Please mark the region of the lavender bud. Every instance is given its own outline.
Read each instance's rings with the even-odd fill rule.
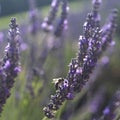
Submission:
[[[89,39],[91,36],[92,38],[92,36],[94,25],[93,15],[90,13],[87,15],[87,17],[86,21],[83,26],[83,31],[85,38],[85,39]]]
[[[74,97],[73,93],[68,93],[67,95],[67,99],[70,100],[72,100]]]
[[[87,52],[88,46],[88,42],[89,44],[88,38],[87,40],[84,36],[80,36],[79,39],[79,44],[78,42],[79,47],[78,58],[77,57],[78,61],[78,64],[81,64],[82,66],[83,60]]]

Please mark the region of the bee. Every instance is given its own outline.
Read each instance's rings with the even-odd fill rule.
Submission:
[[[64,80],[64,78],[55,78],[57,79],[53,79],[53,83],[55,84],[56,91],[57,90],[60,88],[61,84],[63,84]]]

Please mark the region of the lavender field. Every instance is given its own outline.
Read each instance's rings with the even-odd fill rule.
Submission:
[[[119,42],[120,34],[120,0],[78,0],[74,1],[64,0],[51,0],[49,6],[39,7],[38,8],[36,0],[28,0],[29,11],[28,11],[7,16],[0,18],[0,120],[120,120],[120,40]]]

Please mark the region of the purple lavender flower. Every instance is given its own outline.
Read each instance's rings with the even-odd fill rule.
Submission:
[[[8,33],[9,37],[8,40],[8,44],[5,51],[5,53],[6,51],[5,56],[3,60],[3,67],[5,70],[6,76],[7,74],[6,78],[6,82],[7,86],[9,89],[13,86],[15,76],[16,77],[18,73],[18,71],[15,71],[18,69],[20,72],[20,61],[19,63],[20,55],[20,48],[19,50],[20,42],[20,35],[18,25],[16,24],[16,20],[17,19],[13,18],[11,20],[10,26],[9,24],[10,28],[10,29]]]
[[[95,24],[96,27],[99,27],[100,25],[101,17],[99,13],[99,8],[101,4],[102,0],[94,0],[92,1],[93,7],[92,12]]]
[[[92,12],[88,14],[87,19],[83,27],[83,32],[84,36],[80,36],[79,46],[79,50],[77,56],[71,60],[71,62],[69,65],[69,70],[68,74],[66,78],[59,78],[55,80],[55,85],[56,91],[55,95],[52,95],[49,103],[48,106],[43,109],[45,115],[49,118],[55,117],[54,116],[54,112],[59,109],[60,105],[66,100],[70,100],[74,98],[74,94],[81,91],[81,90],[89,79],[90,77],[90,75],[94,69],[97,63],[97,61],[103,51],[103,46],[107,46],[108,45],[103,42],[104,37],[102,31],[100,27],[100,19],[97,18],[99,14],[98,13],[98,6],[100,3],[100,1],[97,0],[93,1],[94,5],[93,3],[94,8]],[[115,19],[117,15],[115,14],[114,14],[110,21],[112,27],[110,27],[110,31],[111,35],[109,33],[109,40],[108,39],[105,41],[109,42],[108,41],[112,39],[112,36],[114,32],[115,28],[114,26],[116,26]],[[106,31],[104,35],[108,36],[108,34]],[[95,10],[95,14],[94,12]],[[115,11],[114,13],[116,13]],[[96,15],[97,13],[97,17]]]
[[[60,37],[58,36],[62,36],[61,35],[63,31],[63,30],[67,29],[67,25],[68,21],[67,20],[67,16],[69,9],[69,7],[67,5],[67,0],[63,0],[62,3],[62,10],[60,19],[58,23],[55,31],[54,32],[55,36]]]
[[[83,32],[86,39],[88,39],[93,36],[92,35],[94,29],[92,28],[94,28],[94,24],[93,15],[90,13],[88,13],[86,21],[83,26]]]
[[[92,22],[88,23],[90,24],[87,24],[86,28],[90,25],[92,31],[89,30],[91,29],[87,29],[90,31],[85,31],[88,33],[90,33],[90,35],[85,38],[86,37],[80,37],[79,45],[80,45],[79,51],[76,58],[73,58],[70,64],[69,65],[69,71],[67,76],[66,79],[62,78],[58,78],[56,82],[55,83],[55,87],[57,84],[56,90],[56,94],[50,98],[52,99],[50,100],[52,105],[45,107],[44,110],[45,115],[49,118],[53,117],[54,115],[53,111],[56,110],[58,110],[60,105],[66,100],[70,100],[74,98],[74,94],[75,92],[79,92],[83,87],[84,85],[87,81],[88,78],[89,80],[89,75],[92,71],[96,64],[98,56],[97,54],[100,48],[100,39],[101,33],[99,28],[93,29],[94,28]],[[89,17],[92,19],[92,16]],[[94,34],[93,32],[94,29]]]
[[[0,71],[0,114],[2,112],[2,108],[5,103],[7,98],[10,96],[10,92],[6,85],[6,75],[4,70],[1,66]]]
[[[120,108],[120,90],[118,90],[115,94],[110,104],[104,109],[102,118],[100,119],[103,120],[114,120],[115,116],[115,111],[119,106]]]
[[[103,88],[98,89],[98,90],[90,102],[90,108],[89,106],[90,110],[91,118],[90,120],[97,120],[97,119],[102,108],[105,100],[106,98],[106,92],[105,88],[101,87]]]
[[[35,10],[31,10],[29,13],[30,21],[30,33],[34,35],[36,34],[39,28],[39,25],[37,13],[37,9],[33,9]]]
[[[53,0],[51,4],[51,9],[48,17],[44,19],[44,22],[42,23],[42,27],[44,31],[49,32],[53,30],[53,25],[52,25],[54,20],[56,16],[56,12],[57,13],[60,2],[60,0]]]
[[[38,16],[38,12],[36,7],[36,3],[35,0],[29,0],[29,5],[30,13],[29,11],[30,25],[30,33],[33,35],[35,35],[37,32],[39,28],[39,23]]]
[[[111,15],[110,13],[109,19],[108,19],[106,24],[102,27],[102,50],[105,50],[107,47],[108,46],[112,43],[113,39],[113,35],[116,29],[117,25],[116,23],[118,10],[117,9],[113,9]]]
[[[5,50],[5,55],[2,61],[1,60],[0,73],[0,113],[2,112],[2,108],[5,103],[6,103],[6,99],[10,96],[10,90],[13,86],[14,80],[16,76],[17,78],[18,73],[20,70],[20,64],[19,60],[20,56],[20,52],[19,48],[20,44],[20,38],[18,25],[16,24],[16,20],[17,19],[13,18],[11,20],[10,26],[9,24],[10,28],[10,29],[8,33],[9,37],[8,40],[8,44]]]

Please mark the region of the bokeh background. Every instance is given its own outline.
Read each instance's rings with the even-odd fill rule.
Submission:
[[[22,70],[15,82],[14,86],[11,91],[11,95],[4,107],[3,111],[0,117],[0,120],[42,120],[44,117],[42,110],[45,105],[49,102],[50,95],[55,93],[54,83],[52,85],[52,78],[66,77],[68,70],[68,65],[70,62],[71,58],[75,57],[78,49],[77,43],[80,35],[84,34],[83,33],[83,25],[86,18],[88,12],[90,12],[92,7],[91,0],[68,0],[69,5],[70,9],[68,16],[68,28],[60,40],[63,39],[62,47],[54,49],[48,53],[47,57],[44,62],[38,61],[39,56],[49,43],[44,42],[45,34],[41,28],[41,24],[43,20],[49,13],[51,0],[35,0],[35,6],[37,10],[37,18],[39,25],[37,33],[33,35],[30,32],[31,21],[30,18],[30,7],[29,0],[0,0],[0,57],[2,58],[4,54],[4,49],[7,44],[7,33],[9,28],[9,24],[11,17],[16,17],[20,28],[21,36],[21,62]],[[118,13],[117,30],[115,34],[114,39],[116,43],[114,47],[108,48],[104,55],[99,61],[98,65],[94,71],[94,73],[91,77],[90,81],[81,92],[77,94],[74,100],[65,102],[61,108],[56,116],[55,120],[91,120],[94,115],[98,116],[102,115],[102,111],[109,102],[113,96],[114,92],[120,88],[120,0],[103,0],[100,10],[101,18],[101,26],[104,24],[109,14],[113,8],[117,8],[119,11]],[[92,105],[96,99],[97,100],[104,101],[100,107],[97,114],[93,113],[92,109]],[[39,70],[40,74],[36,73],[37,65],[41,67]],[[120,111],[118,108],[117,115],[120,118]],[[58,13],[57,21],[59,18],[61,13]],[[97,99],[96,95],[101,95],[98,100]],[[47,39],[52,35],[50,34]],[[36,68],[34,71],[33,67]],[[31,55],[31,51],[33,52]]]

